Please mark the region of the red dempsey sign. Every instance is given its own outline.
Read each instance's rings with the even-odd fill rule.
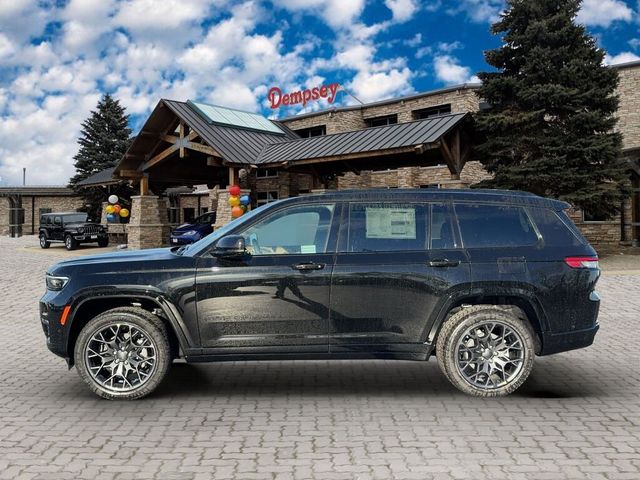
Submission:
[[[340,86],[338,83],[331,83],[331,84],[288,93],[283,93],[281,89],[277,87],[272,87],[268,93],[268,99],[270,103],[270,108],[275,109],[284,106],[300,104],[304,106],[310,101],[316,101],[322,98],[326,98],[329,104],[333,103]]]

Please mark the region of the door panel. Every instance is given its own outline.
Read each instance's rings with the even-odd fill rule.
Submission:
[[[332,284],[330,322],[331,352],[355,351],[370,352],[401,351],[421,351],[429,329],[453,289],[467,288],[470,276],[469,265],[465,252],[460,249],[452,225],[449,205],[443,204],[352,204],[348,206],[349,221],[345,222],[341,231]]]
[[[252,347],[257,348],[256,352],[282,347],[291,347],[291,351],[305,350],[310,346],[315,351],[327,351],[328,310],[333,254],[317,255],[289,255],[255,256],[243,261],[227,261],[201,257],[198,265],[197,280],[198,315],[203,346],[228,349]],[[294,266],[313,263],[324,268],[309,270],[297,270]]]
[[[376,351],[399,350],[425,342],[428,327],[435,319],[446,299],[449,291],[458,286],[467,284],[470,275],[468,262],[462,250],[443,250],[436,252],[412,252],[389,254],[338,254],[334,271],[331,310],[331,351]],[[430,260],[439,260],[446,257],[453,266],[431,267]]]
[[[244,236],[248,253],[239,260],[226,260],[205,255],[199,259],[196,284],[198,316],[203,347],[231,353],[249,349],[253,352],[327,352],[330,290],[340,209],[338,205],[331,203],[308,203],[279,209],[238,228],[232,233]]]

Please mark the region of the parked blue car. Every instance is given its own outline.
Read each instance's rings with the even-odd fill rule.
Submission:
[[[173,230],[170,235],[170,245],[180,245],[189,244],[197,241],[213,232],[213,225],[216,219],[216,212],[209,212],[195,218],[191,223],[182,224]]]

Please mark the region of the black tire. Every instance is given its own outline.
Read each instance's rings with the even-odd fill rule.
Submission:
[[[109,244],[109,239],[107,238],[102,238],[98,240],[98,245],[100,248],[104,248],[108,246]]]
[[[69,251],[75,250],[78,246],[78,242],[69,234],[68,233],[65,237],[64,244],[65,244],[65,248]]]
[[[502,307],[490,305],[479,305],[464,308],[447,319],[442,327],[437,339],[436,354],[439,366],[446,377],[456,388],[467,394],[482,397],[506,396],[519,388],[525,381],[531,372],[535,355],[534,335],[528,322],[516,316],[509,310]],[[489,374],[479,371],[481,367],[477,360],[469,362],[470,346],[475,342],[473,335],[487,332],[481,327],[493,324],[496,332],[512,331],[508,338],[513,339],[513,347],[505,353],[496,354],[493,348],[484,349],[489,359],[479,358],[480,362],[494,365],[494,361],[504,363],[504,358],[513,358],[514,361],[508,360],[506,366],[501,364],[502,372],[492,368]],[[473,347],[474,352],[481,351],[482,347]],[[518,352],[518,343],[522,346],[521,353]],[[486,379],[486,386],[478,385]],[[493,338],[490,333],[483,339]],[[479,329],[470,333],[475,326]],[[503,336],[501,345],[505,345]],[[503,347],[499,352],[505,352]]]
[[[103,398],[111,400],[135,400],[148,395],[156,389],[165,376],[172,361],[170,344],[166,328],[159,318],[143,309],[135,307],[122,307],[107,311],[95,317],[84,326],[79,335],[74,348],[74,358],[76,367],[81,378],[95,394]],[[155,360],[147,377],[138,385],[131,384],[131,388],[122,390],[104,385],[97,377],[103,369],[97,370],[95,376],[90,370],[88,348],[94,335],[112,326],[118,325],[122,326],[133,327],[144,334],[150,342],[155,355]]]
[[[43,249],[46,249],[50,247],[50,243],[47,239],[47,237],[45,233],[40,233],[39,238],[40,247]]]

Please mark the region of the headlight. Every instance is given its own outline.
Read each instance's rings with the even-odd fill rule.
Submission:
[[[84,232],[84,228],[81,227],[77,229],[78,233],[82,234]]]
[[[198,234],[198,232],[194,230],[189,230],[191,231],[188,231],[184,233],[183,234],[183,235],[188,236],[190,236]]]
[[[46,277],[46,285],[47,289],[54,291],[58,291],[62,289],[68,283],[69,279],[68,277],[59,276],[55,276],[47,274]]]

